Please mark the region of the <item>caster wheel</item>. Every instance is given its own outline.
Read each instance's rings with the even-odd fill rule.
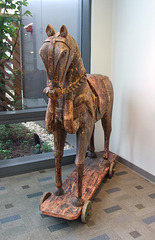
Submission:
[[[91,215],[92,203],[91,201],[86,201],[86,203],[84,204],[82,209],[81,220],[83,223],[87,223],[88,222]]]
[[[112,177],[115,171],[115,162],[113,162],[110,164],[109,171],[109,178],[113,178]]]
[[[40,201],[39,210],[41,208],[41,204],[48,198],[52,195],[51,194],[50,192],[45,192],[41,198]]]

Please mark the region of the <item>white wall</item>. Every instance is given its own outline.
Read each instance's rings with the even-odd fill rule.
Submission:
[[[155,141],[155,24],[155,0],[113,0],[113,14],[111,56],[111,71],[109,74],[113,83],[115,96],[114,100],[113,119],[113,129],[111,139],[110,149],[122,157],[139,167],[154,175],[155,175],[155,159],[154,155]],[[105,16],[100,16],[95,9],[99,9],[103,8],[103,2],[108,4],[109,0],[102,1],[94,0],[93,3],[93,24],[93,30],[97,24],[98,29],[103,27],[101,17],[103,20]],[[100,58],[98,58],[98,52],[93,51],[92,59],[92,72],[94,72],[93,66],[96,66],[99,60],[99,67],[97,71],[102,73],[104,65],[100,66]],[[93,31],[93,38],[92,49],[95,45],[104,55],[104,50],[106,46],[102,46],[102,44],[96,43],[95,44],[96,38]],[[99,127],[97,130],[98,135],[101,135],[101,131]],[[111,24],[111,20],[107,26],[108,28]],[[93,63],[94,59],[93,60],[95,54],[95,63]],[[97,37],[101,37],[99,33]]]
[[[98,73],[110,76],[111,70],[111,56],[112,34],[112,18],[113,0],[92,0],[92,19],[91,23],[92,27],[91,32],[92,36],[91,37],[91,72],[94,73]],[[103,149],[104,141],[104,137],[103,132],[100,121],[96,123],[95,135],[96,151],[102,151]]]

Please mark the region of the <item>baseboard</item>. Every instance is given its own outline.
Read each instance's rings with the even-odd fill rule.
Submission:
[[[117,157],[117,161],[123,164],[129,168],[142,176],[148,180],[154,183],[155,183],[155,176],[142,169],[139,167],[128,161],[119,156]]]
[[[54,156],[54,152],[50,153],[39,154],[23,157],[5,160],[0,160],[0,178],[31,172],[49,168],[55,167]],[[149,173],[130,162],[126,160],[119,156],[117,156],[117,161],[123,164],[129,168],[142,176],[152,182],[155,183],[155,176]],[[73,149],[69,149],[64,151],[64,157],[63,155],[62,165],[66,165],[74,163],[76,154],[76,150],[75,148]]]
[[[37,154],[29,156],[22,157],[4,160],[0,160],[0,178],[26,173],[40,170],[50,168],[55,167],[54,154],[53,152],[49,152],[51,153]],[[64,155],[62,161],[62,165],[66,165],[74,163],[75,159],[76,151],[75,149],[69,149],[64,151]]]

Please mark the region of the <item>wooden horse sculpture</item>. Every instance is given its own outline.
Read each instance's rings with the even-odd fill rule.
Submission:
[[[82,183],[86,152],[90,142],[90,151],[89,155],[93,157],[95,154],[93,135],[95,122],[101,119],[105,135],[104,159],[108,159],[109,155],[109,141],[111,130],[111,120],[113,100],[113,90],[112,85],[108,77],[100,75],[94,75],[88,74],[87,76],[81,57],[80,51],[75,40],[68,33],[66,26],[62,25],[60,29],[60,32],[56,33],[51,25],[47,25],[46,32],[48,36],[40,50],[40,54],[46,69],[47,75],[47,87],[43,90],[49,98],[45,121],[47,130],[50,132],[54,132],[54,150],[56,173],[56,187],[54,194],[58,196],[63,194],[62,183],[61,170],[63,151],[66,135],[68,133],[72,134],[76,133],[77,137],[77,149],[75,162],[77,173],[77,191],[75,199],[73,201],[74,206],[83,206],[82,193]]]

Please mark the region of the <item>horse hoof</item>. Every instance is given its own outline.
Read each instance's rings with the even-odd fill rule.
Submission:
[[[104,153],[103,156],[104,159],[107,160],[109,159],[109,154],[108,153]]]
[[[76,198],[72,201],[72,205],[76,207],[80,207],[84,205],[84,202],[82,198]]]
[[[97,158],[97,156],[96,152],[91,152],[89,151],[87,156],[91,158]]]
[[[63,192],[63,188],[55,188],[54,192],[53,193],[54,195],[59,196],[63,195],[64,191]]]

